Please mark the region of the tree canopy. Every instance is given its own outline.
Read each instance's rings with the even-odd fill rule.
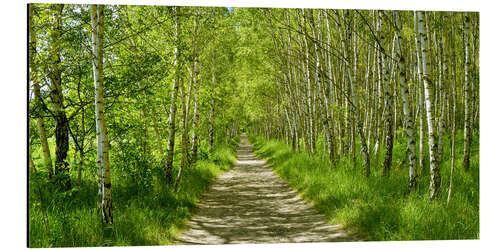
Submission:
[[[445,196],[447,205],[452,197],[454,170],[473,177],[478,169],[479,121],[479,12],[304,9],[284,9],[166,6],[49,4],[29,4],[28,45],[29,152],[30,246],[79,246],[60,230],[65,221],[77,222],[64,215],[64,207],[76,212],[77,204],[86,204],[93,213],[92,222],[99,218],[105,226],[96,239],[86,241],[83,245],[106,244],[112,235],[125,235],[125,209],[148,200],[160,208],[168,207],[175,216],[162,218],[172,225],[179,225],[187,212],[212,179],[232,164],[238,136],[244,131],[256,140],[280,140],[295,152],[322,159],[333,169],[348,162],[350,168],[369,182],[370,178],[391,178],[395,171],[398,178],[405,175],[405,184],[397,188],[433,200]],[[174,233],[163,232],[170,240]],[[424,182],[426,196],[420,193]],[[133,196],[137,204],[126,200]],[[152,243],[145,240],[134,243]]]

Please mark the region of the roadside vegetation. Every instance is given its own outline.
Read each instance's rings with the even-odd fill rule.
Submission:
[[[30,182],[30,228],[29,233],[30,247],[82,247],[103,246],[107,241],[115,246],[130,246],[161,245],[170,244],[181,228],[192,216],[198,200],[215,178],[232,167],[235,160],[238,138],[234,138],[226,145],[221,145],[215,148],[212,153],[207,152],[206,148],[202,148],[203,158],[185,170],[184,175],[177,192],[165,184],[161,163],[153,159],[147,162],[136,159],[116,159],[117,170],[113,174],[113,182],[117,183],[113,190],[114,212],[115,219],[112,233],[108,239],[104,239],[103,226],[95,222],[100,220],[97,203],[97,187],[95,183],[95,174],[90,171],[84,173],[81,185],[62,193],[52,191],[56,188],[42,181],[46,176],[46,172],[41,172],[31,175]],[[76,176],[71,180],[76,183]]]
[[[447,207],[447,188],[449,183],[450,165],[449,150],[444,150],[444,161],[442,165],[443,192],[435,201],[428,198],[429,180],[428,170],[418,170],[421,175],[416,192],[407,193],[408,166],[399,167],[395,164],[393,174],[388,178],[382,176],[382,162],[373,165],[373,175],[367,179],[361,173],[360,162],[354,165],[351,157],[342,157],[334,167],[328,160],[323,150],[311,156],[306,153],[293,151],[291,147],[282,142],[275,140],[268,141],[260,137],[250,137],[255,147],[255,151],[258,156],[265,158],[277,174],[291,185],[305,199],[313,203],[316,208],[327,216],[330,222],[343,224],[347,229],[359,234],[366,240],[438,240],[461,239],[479,239],[479,137],[476,133],[472,144],[471,167],[467,173],[462,168],[461,161],[457,161],[457,168],[454,174],[453,194]],[[404,156],[405,142],[401,136],[394,146],[394,162],[399,164]],[[463,142],[463,133],[458,133],[457,140],[458,148]],[[323,148],[321,139],[318,143],[318,148]],[[461,154],[456,155],[460,160]]]

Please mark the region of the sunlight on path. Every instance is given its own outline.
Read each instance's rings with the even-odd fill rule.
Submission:
[[[181,244],[217,244],[240,243],[277,243],[351,241],[357,240],[338,225],[327,224],[325,217],[317,212],[312,206],[299,198],[298,194],[276,175],[264,160],[257,159],[253,152],[253,148],[245,134],[242,134],[238,152],[238,158],[233,169],[219,177],[201,199],[197,212],[187,225],[186,230],[178,237],[177,242]]]

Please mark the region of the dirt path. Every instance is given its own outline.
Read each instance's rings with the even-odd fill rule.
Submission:
[[[253,147],[243,133],[238,150],[238,159],[233,169],[219,177],[201,199],[197,212],[193,218],[188,222],[186,230],[178,237],[177,242],[181,244],[217,244],[240,243],[264,243],[354,241],[355,239],[342,230],[340,225],[334,225],[328,224],[325,217],[317,212],[312,206],[299,198],[298,194],[276,175],[264,160],[257,159],[253,152]]]

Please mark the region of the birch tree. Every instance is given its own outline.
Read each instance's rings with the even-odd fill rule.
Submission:
[[[408,159],[409,165],[409,181],[408,186],[410,191],[416,187],[417,183],[417,175],[415,170],[416,164],[415,138],[414,131],[414,125],[412,117],[410,110],[410,104],[408,98],[409,93],[407,80],[406,73],[406,63],[403,55],[401,43],[402,38],[400,32],[399,11],[393,11],[393,17],[396,28],[396,42],[398,62],[399,76],[399,82],[401,91],[401,95],[403,103],[403,109],[404,115],[407,140]]]
[[[104,116],[104,103],[103,86],[104,82],[103,67],[103,44],[104,22],[104,5],[90,5],[92,28],[92,49],[93,55],[92,59],[94,84],[95,90],[95,109],[97,148],[97,155],[96,160],[98,172],[98,195],[100,206],[101,218],[105,229],[110,230],[112,227],[113,221],[111,189],[111,170],[109,158],[109,143],[107,135],[106,123]]]
[[[211,85],[212,91],[210,95],[210,108],[209,123],[208,138],[208,142],[211,151],[213,150],[214,138],[214,126],[215,106],[215,93],[214,95],[215,89],[215,71],[216,67],[215,62],[216,52],[215,47],[212,52],[211,61]]]
[[[193,33],[193,66],[192,70],[193,98],[194,108],[193,112],[192,125],[192,133],[191,137],[192,137],[191,147],[190,162],[193,163],[197,161],[198,155],[198,150],[199,138],[198,134],[199,112],[199,106],[198,95],[199,83],[197,81],[199,73],[198,56],[197,38],[198,34],[198,22],[197,18],[198,13],[196,11],[195,14]]]
[[[416,66],[416,71],[417,73],[416,80],[418,84],[417,90],[418,92],[418,97],[419,117],[419,167],[421,172],[423,173],[425,168],[424,167],[424,157],[425,123],[426,108],[425,105],[423,86],[422,73],[421,53],[420,44],[421,41],[419,37],[417,17],[417,13],[414,11],[414,38],[415,42]]]
[[[470,77],[470,66],[471,62],[470,57],[470,18],[468,13],[466,12],[463,17],[464,17],[464,48],[465,52],[464,67],[464,149],[463,166],[466,171],[468,171],[470,166],[470,151],[472,132],[472,104],[473,106],[471,85],[472,85]]]
[[[173,61],[174,73],[173,84],[171,94],[170,105],[170,109],[168,122],[169,126],[168,140],[167,147],[167,156],[165,162],[165,174],[166,180],[169,184],[173,183],[172,173],[173,169],[173,161],[175,142],[175,129],[176,123],[177,101],[178,90],[179,88],[178,84],[179,78],[179,67],[178,63],[179,57],[179,38],[178,29],[179,31],[178,22],[178,7],[174,7],[175,22],[174,25],[174,40],[175,45],[174,50],[174,56]]]
[[[430,165],[430,185],[429,190],[431,199],[435,199],[439,195],[441,182],[440,169],[437,161],[438,157],[437,153],[437,143],[435,137],[435,131],[433,109],[432,84],[431,76],[428,71],[430,65],[430,61],[428,58],[428,37],[424,29],[424,20],[423,16],[426,14],[421,11],[417,11],[417,19],[420,45],[420,49],[422,56],[422,71],[421,73],[424,87],[426,114],[428,133]]]
[[[450,91],[452,98],[452,108],[451,127],[452,125],[451,132],[451,157],[450,176],[450,180],[447,199],[447,204],[449,204],[451,196],[453,185],[453,177],[455,166],[455,159],[456,147],[455,143],[456,131],[456,112],[457,101],[456,90],[457,86],[456,81],[456,59],[454,37],[454,33],[455,29],[452,25],[451,29],[449,42],[450,46],[451,56],[451,74],[452,90]],[[451,15],[450,18],[451,20]]]
[[[351,68],[352,66],[351,61],[349,56],[351,51],[347,43],[347,37],[341,38],[342,47],[343,51],[344,61],[346,65],[347,73],[347,78],[350,84],[351,94],[350,96],[351,98],[350,102],[353,109],[354,114],[354,123],[357,124],[356,129],[357,127],[357,132],[360,138],[361,144],[361,150],[363,158],[364,165],[363,169],[365,177],[369,177],[371,173],[370,164],[370,158],[368,150],[364,133],[362,127],[362,123],[360,118],[358,114],[360,110],[358,103],[357,95],[355,92],[355,83],[351,72],[352,72]]]
[[[303,41],[305,50],[304,54],[305,54],[304,68],[305,72],[305,79],[307,83],[307,143],[309,145],[308,150],[311,154],[314,153],[313,129],[313,125],[312,92],[312,87],[310,74],[309,63],[310,60],[309,57],[308,40],[306,35],[307,31],[306,26],[305,9],[302,9],[303,31]]]
[[[69,165],[66,161],[69,148],[69,124],[64,105],[64,99],[62,85],[62,69],[61,52],[63,47],[62,40],[62,14],[64,5],[60,4],[55,5],[51,5],[50,8],[52,16],[51,29],[49,32],[50,47],[49,52],[48,77],[50,79],[51,87],[50,91],[55,122],[56,152],[55,171],[56,181],[61,188],[68,190],[71,188],[71,183],[69,169]]]
[[[390,73],[389,68],[387,64],[388,59],[386,53],[386,49],[384,48],[385,38],[385,33],[382,26],[383,10],[378,11],[379,22],[380,58],[380,66],[382,73],[382,80],[384,92],[384,96],[385,118],[384,120],[385,124],[385,139],[386,151],[383,164],[383,172],[384,176],[389,176],[392,162],[393,138],[393,113],[392,88],[391,83],[389,79]]]
[[[189,161],[188,156],[189,158],[188,145],[189,141],[188,136],[188,122],[190,109],[190,105],[193,85],[193,80],[190,81],[189,87],[187,90],[180,78],[179,84],[181,97],[182,124],[182,131],[181,138],[182,136],[181,143],[182,153],[180,166],[175,180],[174,186],[174,190],[177,191],[180,182],[182,177],[183,170],[189,165]]]
[[[29,12],[29,56],[30,76],[32,84],[34,91],[34,95],[36,106],[38,112],[37,125],[41,143],[44,161],[44,165],[48,172],[49,179],[52,178],[54,169],[47,139],[47,135],[46,128],[43,116],[43,112],[44,106],[46,110],[46,108],[41,96],[40,87],[39,83],[40,79],[38,71],[38,62],[36,62],[37,36],[34,27],[35,24],[34,19],[35,14],[33,10],[35,6],[32,4],[28,4]]]

